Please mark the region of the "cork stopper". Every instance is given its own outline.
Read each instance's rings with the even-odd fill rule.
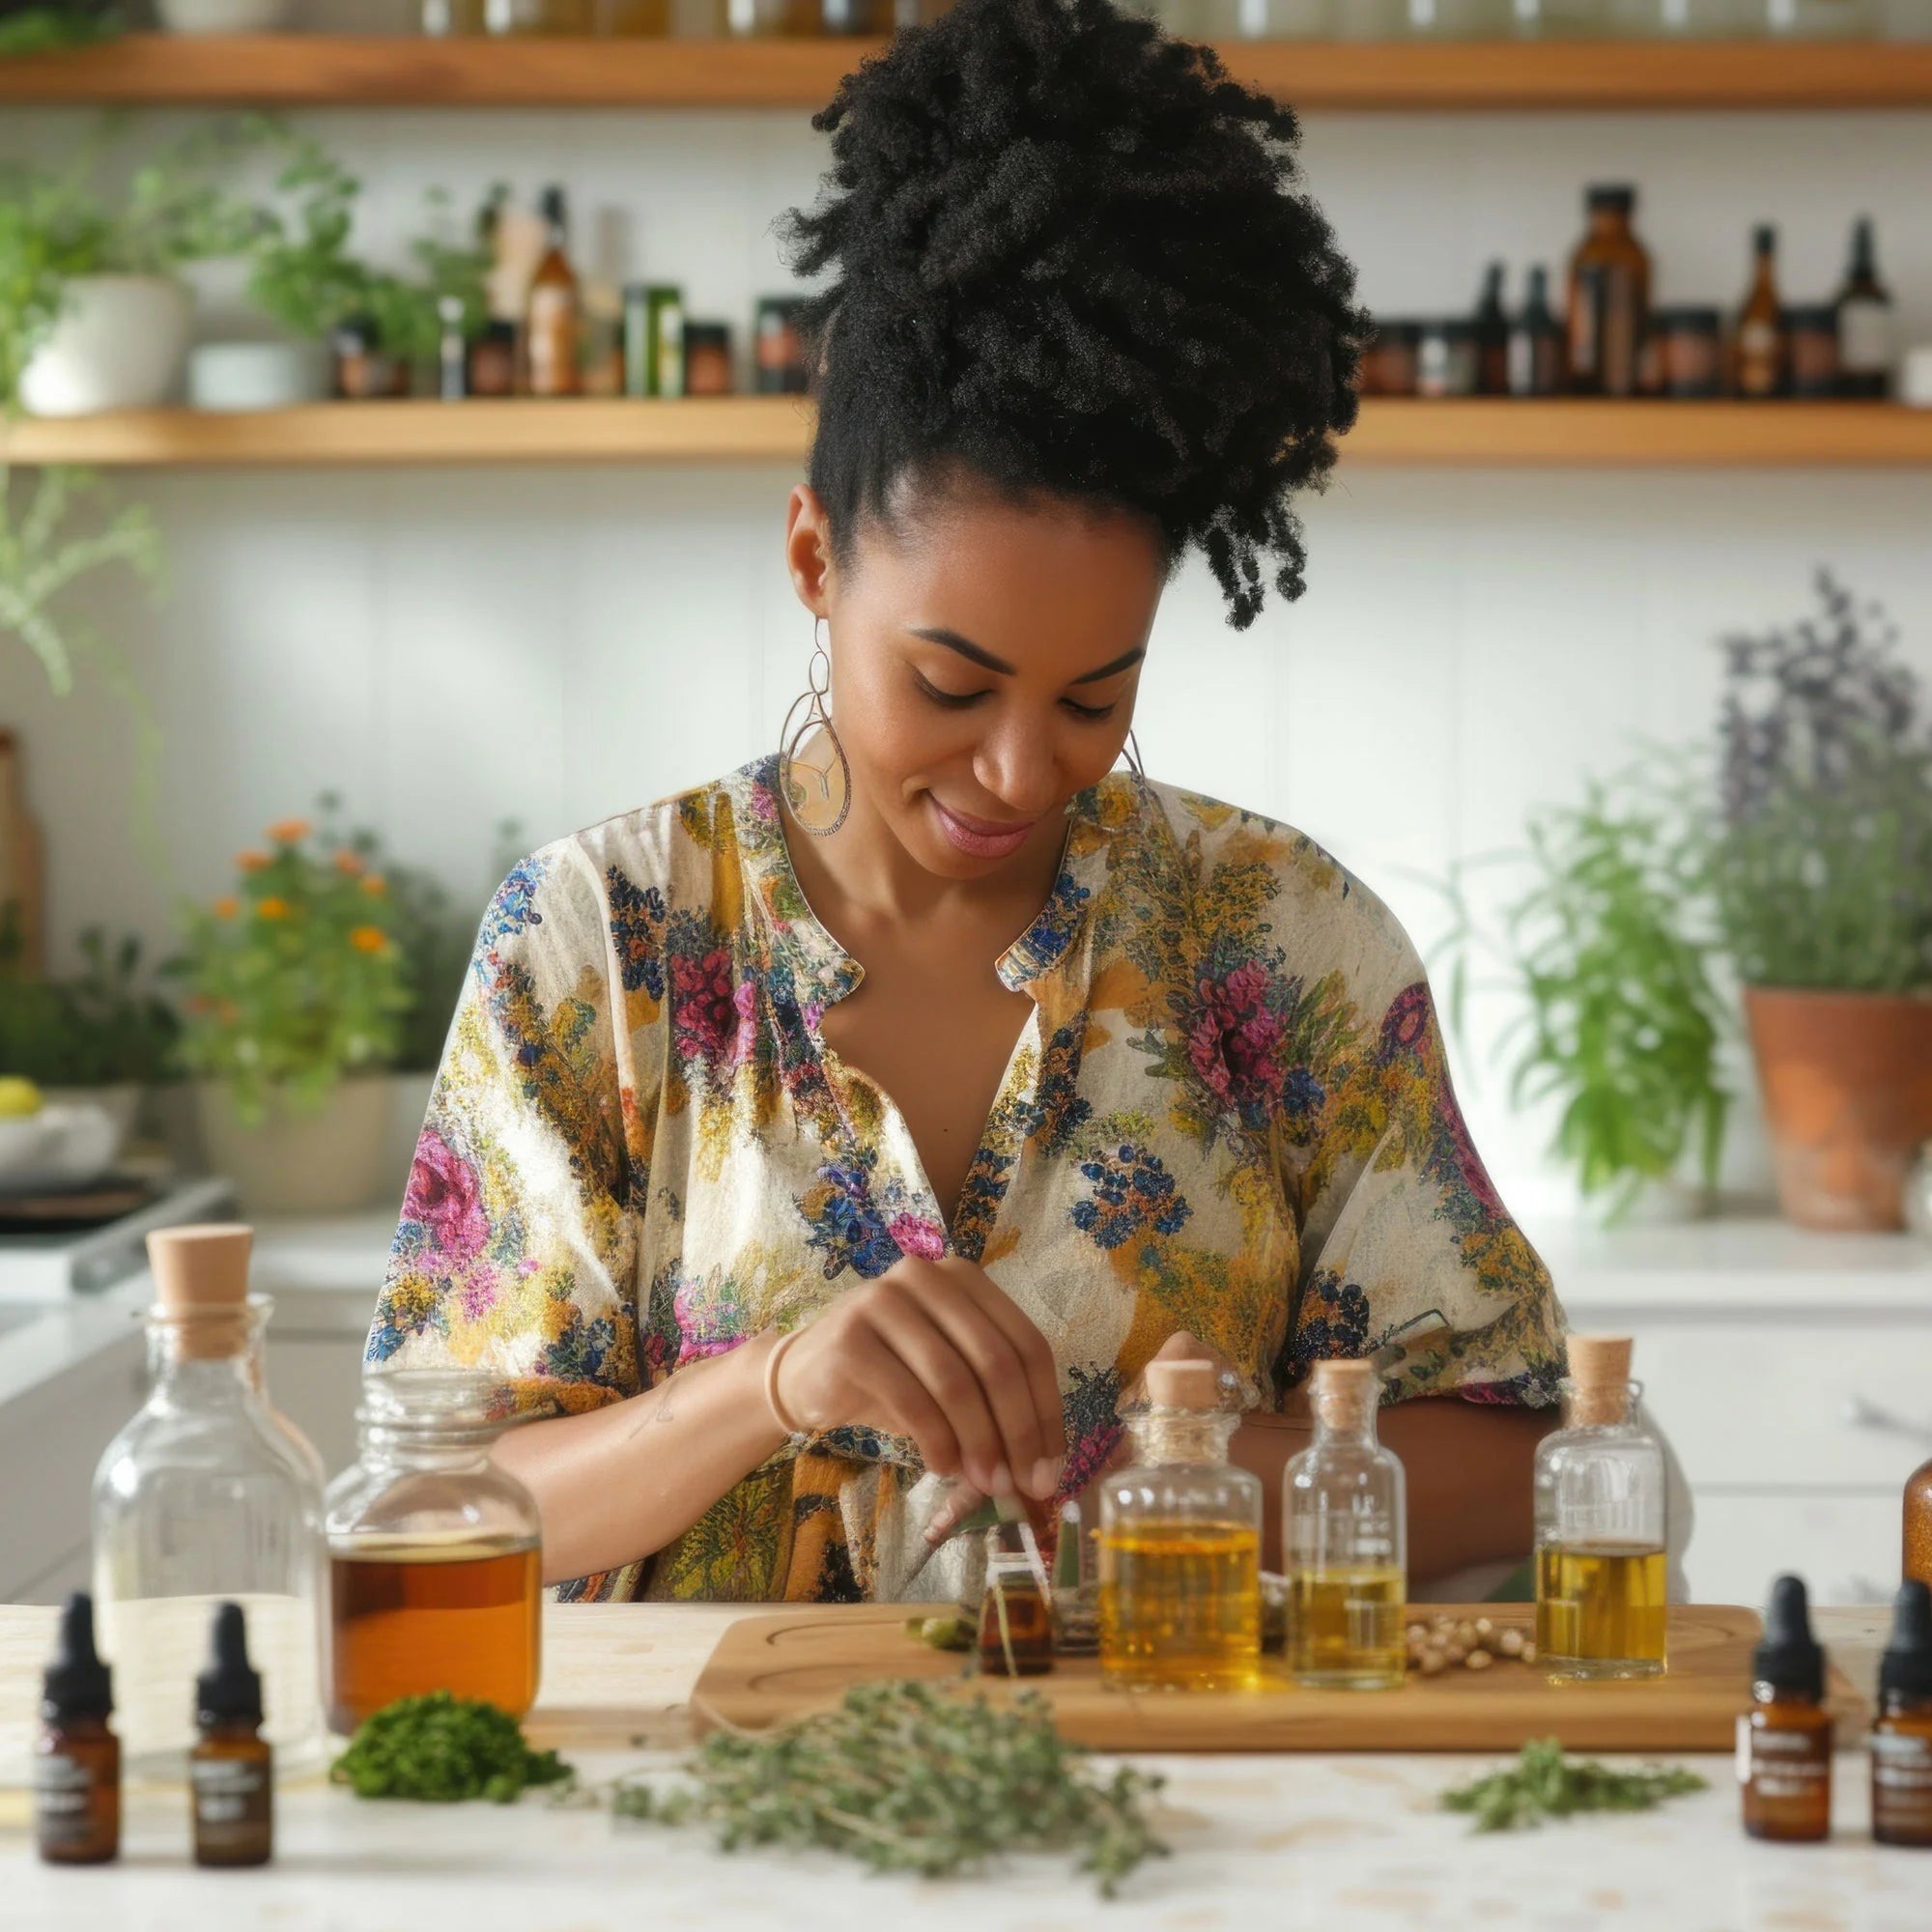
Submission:
[[[1315,1363],[1310,1381],[1310,1406],[1318,1421],[1329,1428],[1356,1428],[1378,1406],[1382,1385],[1372,1362],[1360,1359],[1325,1359]]]
[[[1624,1420],[1628,1410],[1633,1340],[1629,1335],[1600,1334],[1569,1336],[1567,1350],[1572,1386],[1572,1422],[1577,1425],[1608,1425]]]
[[[1174,1359],[1150,1362],[1145,1374],[1149,1401],[1157,1407],[1200,1411],[1212,1411],[1220,1406],[1219,1375],[1212,1362],[1203,1359]]]
[[[181,1353],[197,1359],[234,1355],[243,1345],[247,1331],[248,1267],[252,1244],[252,1228],[242,1224],[196,1224],[156,1230],[148,1234],[146,1246],[156,1288],[156,1309],[160,1316],[179,1324]]]

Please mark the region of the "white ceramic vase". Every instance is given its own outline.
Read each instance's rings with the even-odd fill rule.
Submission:
[[[149,407],[168,401],[178,388],[186,351],[192,313],[192,296],[183,284],[161,275],[99,274],[74,277],[68,285],[67,300],[50,335],[29,360],[20,380],[20,400],[29,413],[44,416],[76,416],[113,410]]]
[[[290,11],[289,0],[156,0],[159,22],[168,32],[185,35],[220,35],[272,32],[286,24]]]

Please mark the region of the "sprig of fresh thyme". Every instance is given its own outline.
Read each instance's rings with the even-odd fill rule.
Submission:
[[[838,1708],[758,1736],[714,1733],[684,1767],[688,1782],[666,1789],[635,1778],[620,1783],[611,1800],[616,1814],[667,1823],[704,1822],[714,1829],[721,1850],[771,1845],[829,1848],[878,1869],[948,1876],[1014,1850],[1071,1851],[1108,1897],[1146,1858],[1166,1853],[1142,1809],[1162,1780],[1124,1767],[1104,1777],[1087,1769],[1081,1751],[1059,1737],[1044,1700],[1026,1694],[1000,1708],[910,1682],[856,1686]]]
[[[400,1698],[368,1717],[357,1728],[347,1749],[329,1768],[329,1781],[351,1786],[358,1797],[454,1802],[482,1798],[504,1804],[514,1802],[526,1786],[559,1783],[575,1775],[554,1751],[530,1749],[515,1719],[491,1703],[436,1692]]]
[[[1706,1788],[1705,1778],[1681,1767],[1647,1767],[1634,1772],[1618,1772],[1597,1760],[1567,1761],[1559,1742],[1552,1738],[1525,1743],[1515,1764],[1470,1784],[1446,1790],[1439,1801],[1444,1808],[1473,1814],[1475,1833],[1535,1828],[1547,1817],[1565,1817],[1590,1811],[1637,1811],[1651,1808],[1663,1799]]]

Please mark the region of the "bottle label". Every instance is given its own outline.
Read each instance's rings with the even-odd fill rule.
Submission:
[[[1738,1773],[1741,1783],[1749,1783],[1765,1799],[1802,1799],[1815,1792],[1819,1785],[1829,1779],[1831,1770],[1829,1747],[1821,1751],[1818,1738],[1806,1732],[1784,1732],[1753,1727],[1747,1716],[1738,1719]]]
[[[1842,303],[1838,318],[1840,368],[1847,375],[1884,375],[1892,366],[1893,351],[1891,309],[1887,304],[1853,298]]]
[[[527,341],[530,390],[537,395],[567,393],[574,384],[576,352],[576,303],[570,292],[561,288],[541,286],[531,291],[528,313]]]
[[[258,1762],[240,1759],[194,1759],[190,1765],[190,1776],[196,1814],[202,1825],[237,1824],[259,1810],[259,1799],[268,1787],[268,1767]]]
[[[41,1757],[36,1760],[34,1785],[38,1808],[43,1817],[71,1818],[87,1811],[93,1776],[85,1766],[69,1757],[55,1754]]]

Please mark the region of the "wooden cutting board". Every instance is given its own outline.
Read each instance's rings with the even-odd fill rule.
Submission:
[[[1534,1668],[1501,1661],[1485,1673],[1457,1669],[1384,1693],[1300,1690],[1270,1657],[1264,1686],[1247,1693],[1131,1692],[1104,1688],[1094,1660],[1062,1660],[1050,1675],[1022,1682],[965,1675],[961,1656],[932,1651],[903,1634],[904,1618],[921,1606],[810,1606],[737,1623],[719,1640],[692,1691],[691,1710],[699,1732],[724,1727],[758,1729],[834,1706],[852,1685],[888,1678],[948,1683],[1002,1700],[1030,1688],[1049,1699],[1062,1735],[1095,1748],[1123,1751],[1455,1751],[1515,1749],[1528,1740],[1554,1735],[1571,1749],[1624,1751],[1727,1751],[1734,1747],[1736,1718],[1748,1702],[1750,1653],[1762,1628],[1756,1612],[1736,1606],[1685,1606],[1668,1612],[1669,1674],[1653,1682],[1552,1686]],[[1833,1667],[1829,1690],[1844,1739],[1855,1735],[1869,1715],[1847,1680]],[[1426,1610],[1490,1616],[1498,1626],[1533,1627],[1533,1605],[1431,1605]]]

